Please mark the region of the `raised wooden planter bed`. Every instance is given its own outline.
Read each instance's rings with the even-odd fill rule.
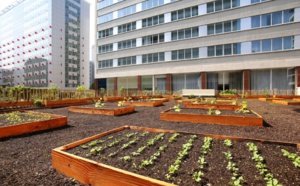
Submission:
[[[235,99],[239,97],[238,95],[219,95],[216,97],[220,98],[231,99]]]
[[[90,137],[59,147],[52,150],[52,166],[59,172],[69,177],[71,177],[77,180],[83,184],[90,185],[111,185],[120,186],[118,185],[127,186],[142,186],[146,185],[157,186],[172,186],[173,184],[161,181],[124,170],[117,168],[92,160],[69,153],[68,150],[78,147],[86,143],[111,135],[115,135],[115,133],[120,132],[124,130],[143,131],[147,131],[153,133],[178,133],[178,131],[158,129],[140,127],[132,126],[125,126],[118,128]],[[268,144],[272,143],[280,145],[284,145],[296,147],[300,148],[300,144],[299,144],[258,139],[243,138],[231,136],[227,136],[208,134],[196,134],[197,136],[202,137],[209,137],[222,140],[227,139],[235,141],[244,142],[255,142],[264,144]],[[186,135],[190,135],[193,133],[179,132]]]
[[[179,100],[183,98],[179,97],[175,97],[171,95],[162,95],[163,98],[167,98],[169,100]]]
[[[273,100],[272,103],[280,104],[285,105],[300,105],[300,101],[294,101],[280,100]]]
[[[40,121],[33,122],[29,122],[15,125],[7,126],[0,127],[0,138],[10,137],[12,136],[16,136],[29,133],[46,130],[61,127],[67,125],[67,117],[65,116],[58,115],[52,114],[48,114],[47,112],[47,116],[48,115],[52,116],[52,119]],[[34,112],[30,111],[24,111],[27,112],[37,114],[45,114],[45,113]]]
[[[190,104],[184,104],[184,108],[193,108],[204,109],[208,109],[213,108],[211,109],[227,110],[236,110],[241,108],[241,106],[240,105],[218,104],[194,104],[188,103]]]
[[[282,100],[282,98],[259,98],[260,101],[271,102],[274,100]]]
[[[265,95],[246,95],[245,98],[248,99],[254,99],[265,98]]]
[[[150,101],[160,101],[167,102],[170,101],[166,98],[151,98]]]
[[[116,96],[114,97],[105,97],[104,100],[106,102],[112,102],[123,101],[124,99],[124,97],[118,96],[119,97]]]
[[[81,99],[74,99],[58,100],[45,100],[43,104],[46,106],[44,107],[51,108],[63,107],[70,106],[79,105],[83,105],[88,104],[89,98],[85,98]]]
[[[124,115],[125,114],[131,113],[135,111],[135,107],[134,106],[130,106],[114,108],[91,108],[87,107],[71,106],[72,107],[68,107],[68,111],[72,112],[88,114],[96,114],[112,116]]]
[[[263,125],[263,118],[259,115],[253,111],[252,112],[258,117],[237,116],[216,115],[197,114],[183,113],[170,113],[169,111],[173,109],[168,109],[160,113],[160,119],[163,120],[167,121],[186,122],[197,123],[218,124],[224,125],[243,126],[257,126],[262,127]]]
[[[124,102],[125,105],[140,106],[151,107],[155,107],[163,105],[164,101],[162,99],[161,101],[157,101],[141,102],[134,101],[132,102]]]
[[[0,107],[11,107],[26,106],[32,105],[35,103],[32,101],[27,101],[25,102],[8,102],[0,103]]]
[[[300,98],[293,98],[293,100],[300,101]]]

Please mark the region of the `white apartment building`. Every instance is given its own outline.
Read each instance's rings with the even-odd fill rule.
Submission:
[[[21,85],[36,87],[49,87],[52,83],[62,88],[73,88],[82,85],[89,86],[89,17],[90,5],[84,0],[18,0],[0,12],[0,83],[12,86]]]
[[[214,89],[218,90],[233,89],[249,92],[257,90],[283,90],[294,94],[296,89],[300,88],[300,0],[216,0],[136,0],[132,1],[126,0],[99,0],[97,6],[96,47],[95,78],[95,86],[117,91],[122,87],[130,90],[175,91],[183,89]]]

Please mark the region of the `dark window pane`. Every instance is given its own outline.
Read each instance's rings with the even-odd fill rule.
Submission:
[[[215,56],[215,47],[213,46],[209,46],[208,49],[208,56]]]
[[[215,1],[215,11],[219,11],[222,10],[222,0],[219,0]]]
[[[148,63],[153,62],[153,59],[152,54],[148,54]]]
[[[231,44],[228,44],[224,45],[224,55],[232,55],[232,48]]]
[[[171,17],[172,21],[177,20],[177,11],[171,13]]]
[[[185,59],[190,59],[192,54],[192,50],[190,49],[185,49],[184,54],[185,52]]]
[[[163,52],[159,53],[159,61],[165,61],[165,54],[166,53]]]
[[[172,31],[171,35],[172,39],[173,40],[177,40],[177,31]]]
[[[186,30],[185,28],[185,38],[191,38],[191,28],[187,28]]]
[[[275,51],[282,50],[282,38],[276,38],[272,39],[272,51]]]
[[[233,20],[232,23],[232,31],[235,31],[240,30],[240,24],[241,20],[239,19],[235,20]]]
[[[282,22],[282,11],[278,11],[280,12],[276,12],[272,13],[272,25],[281,24]]]
[[[192,28],[192,37],[198,37],[199,35],[199,27],[196,27]]]
[[[198,6],[194,6],[193,8],[192,6],[192,16],[198,16]]]
[[[231,7],[231,0],[223,0],[223,5],[224,9],[230,9]]]
[[[142,55],[142,63],[147,63],[147,55]]]
[[[179,30],[178,33],[178,39],[184,39],[184,30]]]
[[[209,35],[215,34],[214,24],[209,24],[207,27],[208,36]]]
[[[266,40],[262,40],[262,52],[266,52],[271,51],[271,39],[264,39]]]
[[[207,13],[214,12],[214,2],[209,2],[211,3],[207,3]]]
[[[164,42],[164,33],[160,33],[162,34],[159,34],[159,42]]]
[[[172,51],[172,60],[177,60],[177,51]]]
[[[158,35],[153,35],[153,43],[158,43]]]
[[[260,27],[260,16],[252,16],[251,19],[252,28],[255,28]]]
[[[158,16],[154,16],[153,19],[153,25],[157,25],[159,20],[158,21]]]
[[[258,41],[252,41],[252,53],[262,52],[261,51],[260,40],[256,40]]]
[[[230,32],[231,30],[231,21],[226,21],[228,22],[224,22],[224,32]]]
[[[162,23],[164,23],[164,14],[160,15],[159,16],[159,21],[160,25]]]
[[[266,14],[262,15],[262,26],[267,26],[271,25],[271,14]]]
[[[178,19],[183,19],[184,17],[184,11],[182,10],[178,10]]]
[[[290,36],[282,38],[284,39],[284,50],[291,49],[293,49],[293,43],[292,45],[293,38]]]
[[[284,13],[284,23],[293,22],[294,20],[294,9],[290,9],[292,10],[285,10]]]
[[[223,31],[223,23],[218,23],[214,24],[216,25],[216,33],[222,33]]]
[[[192,58],[199,58],[199,48],[193,48],[192,51]]]
[[[178,50],[178,59],[184,59],[184,50]]]
[[[153,56],[153,62],[158,62],[158,53],[154,53]]]
[[[148,25],[146,26],[152,26],[153,25],[152,18],[153,17],[151,17],[147,19],[147,23]]]
[[[185,18],[187,18],[191,17],[191,8],[187,8],[184,10],[185,14]]]

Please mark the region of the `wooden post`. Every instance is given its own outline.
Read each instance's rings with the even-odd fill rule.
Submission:
[[[200,89],[207,89],[207,73],[205,72],[201,72],[201,78],[200,85]]]
[[[171,94],[171,89],[172,91],[171,84],[171,74],[166,74],[166,91],[170,93],[168,94]]]
[[[114,96],[118,96],[118,79],[116,76],[114,79]]]
[[[250,72],[251,74],[250,70],[244,70],[243,73],[243,87],[244,93],[249,92],[250,90]]]
[[[140,95],[140,93],[142,90],[142,76],[137,76],[138,84],[138,95]]]
[[[99,90],[98,83],[98,79],[94,79],[94,83],[95,95],[96,97],[99,96]]]
[[[296,75],[295,80],[296,78],[297,87],[300,87],[300,67],[296,67],[295,69]]]

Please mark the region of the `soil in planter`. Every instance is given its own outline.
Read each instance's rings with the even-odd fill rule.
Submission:
[[[102,109],[111,109],[124,108],[122,107],[118,107],[118,103],[114,102],[106,102],[105,101],[104,106],[100,107],[95,107],[95,104],[92,104],[80,106],[78,107],[87,108]]]
[[[207,109],[202,109],[188,108],[184,108],[183,110],[182,108],[180,112],[176,112],[174,111],[176,110],[172,109],[167,112],[174,113],[179,113],[188,114],[192,114],[207,115],[208,111]],[[225,115],[228,116],[240,116],[253,117],[257,117],[257,115],[250,111],[248,113],[236,112],[232,110],[220,110],[221,114],[219,116]],[[214,113],[215,109],[211,110],[213,111],[211,115],[217,115]]]
[[[24,112],[15,111],[15,112],[0,114],[0,127],[6,126],[15,125],[23,123],[40,121],[44,120],[48,120],[52,118],[52,116],[45,114],[40,114]]]
[[[267,185],[263,175],[260,174],[255,166],[255,162],[252,158],[252,152],[248,151],[247,142],[240,142],[232,141],[233,145],[229,147],[224,144],[224,140],[213,139],[211,145],[210,149],[204,157],[206,163],[204,168],[199,168],[198,158],[202,155],[202,147],[204,143],[204,138],[199,136],[195,139],[191,148],[181,162],[178,170],[167,179],[165,174],[169,174],[169,168],[179,156],[179,152],[183,150],[183,145],[190,139],[190,135],[186,134],[181,134],[172,142],[168,141],[173,134],[167,133],[149,133],[144,131],[126,130],[108,135],[88,143],[68,150],[67,152],[115,167],[149,177],[179,185],[204,185],[208,184],[215,185],[228,185],[232,177],[232,172],[227,169],[228,161],[223,152],[230,152],[232,155],[232,160],[238,169],[238,175],[243,177],[242,185]],[[300,155],[295,146],[270,143],[263,144],[254,142],[263,158],[268,168],[266,173],[271,173],[282,185],[298,185],[300,182],[300,169],[295,167],[289,159],[283,156],[281,149]],[[167,145],[164,151],[161,151],[159,156],[148,166],[142,166],[142,162],[151,158],[163,145]],[[200,182],[198,183],[193,180],[193,173],[200,171],[204,173]],[[148,142],[156,138],[161,135],[151,146]],[[136,141],[126,148],[123,148],[133,141]],[[98,153],[93,149],[101,149]],[[146,147],[141,151],[138,150],[142,147]],[[137,151],[140,155],[136,155]]]

